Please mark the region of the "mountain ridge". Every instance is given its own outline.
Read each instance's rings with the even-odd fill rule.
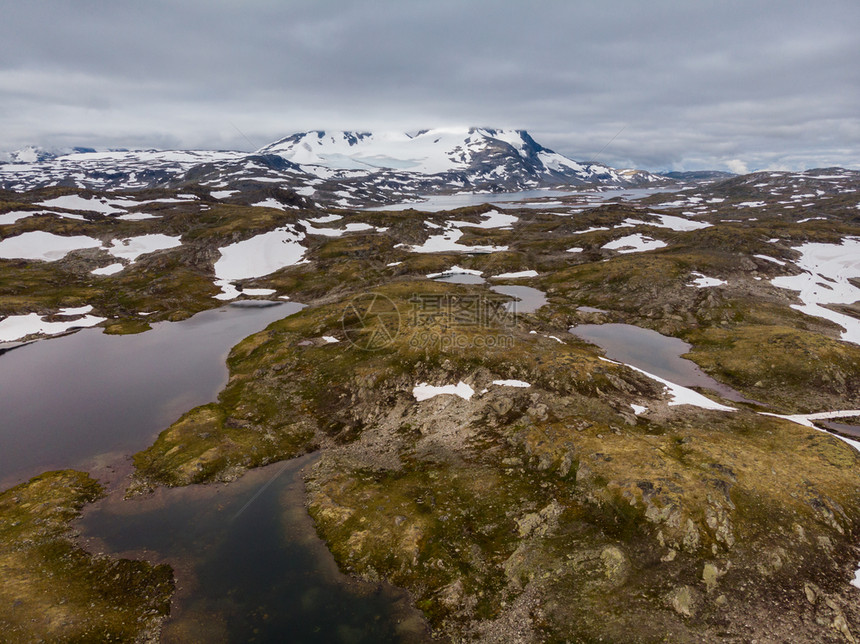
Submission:
[[[623,188],[674,185],[675,180],[640,170],[619,170],[603,164],[575,161],[538,143],[526,130],[466,127],[425,129],[412,132],[333,131],[317,130],[291,134],[252,152],[197,150],[119,150],[97,151],[91,148],[67,148],[55,150],[28,147],[0,158],[0,188],[18,191],[54,186],[123,191],[156,188],[176,188],[196,181],[221,190],[243,189],[253,185],[280,183],[281,187],[308,196],[314,192],[316,204],[343,207],[374,206],[414,199],[416,195],[443,194],[467,191],[500,193],[547,187],[574,188]]]
[[[509,173],[531,178],[545,184],[564,183],[622,183],[626,181],[623,172],[600,163],[578,162],[541,145],[525,129],[465,128],[441,128],[421,130],[414,134],[403,132],[308,131],[291,135],[259,149],[257,154],[275,154],[300,165],[321,166],[333,169],[370,171],[397,170],[426,175],[465,173],[471,179],[488,180],[495,167],[503,165]],[[663,178],[644,171],[638,171],[638,181],[661,182]]]

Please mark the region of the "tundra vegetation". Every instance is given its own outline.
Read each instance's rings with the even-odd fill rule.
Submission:
[[[838,324],[796,311],[797,293],[770,283],[778,275],[797,274],[798,247],[809,242],[836,244],[858,232],[857,198],[834,193],[816,203],[821,219],[807,220],[767,196],[758,206],[741,206],[762,193],[734,179],[701,189],[701,199],[723,199],[690,219],[711,225],[681,230],[663,226],[660,215],[679,216],[656,202],[609,202],[566,216],[545,208],[507,208],[518,220],[502,229],[481,227],[490,205],[437,213],[287,210],[217,202],[200,187],[197,202],[146,207],[160,218],[128,221],[87,212],[81,220],[43,214],[0,227],[0,239],[36,229],[109,241],[158,232],[181,237],[181,246],[141,256],[115,276],[90,273],[114,261],[103,248],[75,251],[58,261],[0,259],[0,315],[53,314],[61,307],[92,305],[109,333],[145,332],[153,322],[181,319],[219,304],[214,269],[221,248],[286,225],[303,234],[304,262],[236,282],[240,289],[266,289],[309,306],[236,344],[228,357],[229,381],[215,402],[187,411],[135,457],[129,496],[161,486],[230,482],[249,469],[318,450],[306,480],[307,508],[342,570],[369,580],[384,580],[407,589],[437,635],[460,641],[853,641],[860,633],[859,590],[849,584],[860,557],[860,454],[836,436],[762,413],[792,414],[860,408],[860,346],[841,339]],[[142,638],[166,612],[173,581],[169,570],[143,563],[94,557],[74,546],[68,525],[83,505],[99,497],[99,485],[84,473],[48,473],[0,495],[4,582],[0,622],[29,639]],[[738,403],[701,391],[734,412],[674,404],[660,383],[638,371],[604,359],[601,350],[567,333],[572,324],[624,322],[683,339],[692,346],[687,358],[750,401]],[[496,282],[531,286],[545,292],[549,303],[532,313],[504,314],[506,298],[486,288]],[[507,248],[494,253],[410,251],[458,221],[459,244]],[[456,266],[491,276],[533,269],[538,276],[476,284],[441,283],[425,277]],[[56,188],[2,197],[0,212],[30,209],[43,200],[75,191]],[[660,239],[666,246],[641,253],[603,248],[625,234]],[[421,383],[437,386],[465,383],[472,396],[442,395],[418,401],[412,389]],[[370,292],[399,316],[362,316],[354,298]],[[306,221],[332,212],[342,219],[312,226],[332,229],[331,237],[307,230]],[[699,274],[725,283],[701,289],[691,283]],[[374,227],[334,236],[348,221]],[[857,317],[857,302],[832,308]],[[478,321],[463,314],[477,307],[489,313]]]

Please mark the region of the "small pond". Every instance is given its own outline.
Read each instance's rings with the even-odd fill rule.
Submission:
[[[665,336],[655,331],[627,324],[611,323],[607,324],[587,324],[571,327],[570,332],[579,337],[602,348],[610,359],[633,366],[677,384],[686,387],[700,387],[711,390],[730,400],[737,402],[753,402],[743,397],[740,393],[708,376],[694,362],[680,357],[691,350],[691,345],[677,338]]]
[[[179,585],[162,640],[166,642],[260,642],[357,643],[422,642],[427,636],[425,624],[404,593],[381,585],[360,584],[341,574],[306,513],[300,469],[312,461],[313,456],[254,470],[231,484],[162,489],[144,498],[123,501],[129,454],[151,445],[157,434],[188,409],[214,399],[227,380],[226,355],[238,341],[303,308],[302,304],[246,302],[200,313],[182,322],[155,324],[152,331],[137,335],[109,336],[96,329],[27,344],[0,354],[0,479],[4,488],[48,469],[73,467],[95,473],[112,491],[108,497],[87,508],[76,526],[90,551],[125,555],[173,565]]]
[[[489,287],[494,292],[516,298],[516,301],[508,302],[505,306],[506,310],[517,313],[531,313],[536,311],[541,307],[548,303],[544,292],[538,289],[530,287],[517,285],[498,285]]]
[[[509,312],[520,313],[531,313],[548,303],[544,292],[536,288],[517,285],[494,285],[489,287],[494,292],[516,298],[515,300],[505,303],[504,309]],[[475,285],[486,283],[486,279],[478,275],[464,273],[452,272],[433,279],[438,282]]]
[[[485,282],[484,278],[478,275],[459,273],[451,273],[434,279],[434,281],[440,282],[460,284],[481,284]]]
[[[305,508],[301,468],[313,462],[313,455],[252,470],[233,483],[158,490],[152,496],[122,501],[121,490],[88,509],[77,526],[88,549],[172,564],[179,582],[170,618],[165,622],[162,639],[165,644],[193,642],[301,642],[309,644],[367,644],[429,641],[426,626],[404,592],[386,586],[361,583],[342,574],[322,541],[318,538]]]
[[[849,424],[833,421],[817,421],[817,423],[826,428],[841,434],[854,438],[860,438],[860,425]]]

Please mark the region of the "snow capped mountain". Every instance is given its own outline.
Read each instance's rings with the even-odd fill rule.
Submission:
[[[61,156],[71,154],[96,152],[91,148],[86,148],[80,147],[47,149],[40,147],[31,145],[12,152],[0,153],[0,162],[19,164],[26,164],[39,163],[49,161]]]
[[[377,132],[307,132],[290,135],[253,153],[223,151],[95,150],[79,149],[49,151],[29,147],[0,159],[0,188],[18,191],[55,185],[104,190],[138,190],[153,187],[179,187],[194,183],[217,191],[263,189],[290,190],[321,205],[349,207],[376,205],[415,199],[418,195],[459,192],[505,192],[544,187],[613,187],[658,186],[673,182],[669,179],[638,170],[616,170],[603,164],[577,162],[540,145],[524,130],[477,128],[439,128],[411,133]]]
[[[301,165],[319,165],[334,169],[373,170],[387,169],[429,174],[467,170],[473,158],[494,145],[506,144],[527,159],[531,149],[541,149],[524,131],[471,129],[442,129],[424,130],[414,134],[395,132],[329,132],[319,131],[295,134],[258,150],[262,154],[275,154]]]
[[[0,156],[0,160],[7,163],[23,164],[26,163],[35,163],[45,161],[54,158],[56,155],[51,152],[35,146],[27,146],[16,151],[4,153]]]
[[[317,173],[316,167],[331,170],[347,170],[370,173],[386,170],[425,175],[450,175],[474,186],[514,181],[518,184],[540,185],[570,183],[627,183],[622,174],[602,164],[576,162],[540,145],[525,130],[474,128],[442,128],[420,131],[414,134],[395,132],[332,132],[318,131],[295,134],[260,149],[257,154],[274,154]],[[662,180],[649,174],[657,184]]]

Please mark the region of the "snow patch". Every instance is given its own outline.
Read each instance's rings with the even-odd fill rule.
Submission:
[[[73,236],[65,237],[42,231],[32,231],[0,241],[0,258],[9,259],[24,259],[48,261],[48,262],[61,260],[70,252],[77,250],[101,246],[101,241],[87,236]]]
[[[11,225],[18,221],[27,217],[42,214],[50,214],[46,211],[11,211],[6,213],[0,214],[0,225]]]
[[[71,210],[85,211],[104,214],[111,214],[123,211],[107,203],[107,199],[86,199],[78,195],[66,195],[42,202],[39,205],[55,208],[61,208]]]
[[[344,228],[316,228],[307,220],[300,220],[300,222],[306,229],[307,234],[311,234],[330,237],[339,237],[346,233],[373,230],[380,231],[371,225],[361,222],[347,223]]]
[[[214,264],[216,284],[222,288],[222,293],[214,297],[225,300],[232,299],[242,294],[229,282],[265,276],[283,268],[303,263],[305,248],[299,243],[305,236],[288,226],[254,236],[249,239],[237,242],[219,249],[221,256]]]
[[[329,214],[315,218],[311,218],[306,221],[322,224],[323,223],[330,223],[342,219],[342,215],[333,214]]]
[[[826,431],[815,426],[813,421],[818,420],[825,420],[846,417],[860,416],[860,410],[843,410],[841,411],[822,412],[809,414],[800,414],[786,415],[764,412],[758,412],[762,415],[779,418],[814,429],[821,431],[837,438],[845,442],[860,452],[860,441],[850,439],[844,436]]]
[[[263,207],[284,210],[288,208],[296,208],[295,206],[285,205],[273,198],[268,198],[264,200],[251,205],[257,207]]]
[[[640,233],[636,233],[609,242],[601,248],[611,250],[616,250],[620,253],[643,252],[657,249],[668,246],[665,242],[645,236]]]
[[[515,216],[506,214],[497,210],[492,210],[480,215],[484,219],[478,223],[462,221],[450,221],[449,225],[457,227],[472,227],[485,229],[502,228],[509,227],[519,219]]]
[[[245,288],[242,290],[242,294],[250,296],[264,296],[273,295],[276,291],[276,289],[262,288]]]
[[[791,307],[809,315],[830,320],[843,327],[842,340],[860,344],[860,320],[831,310],[821,305],[830,304],[849,304],[860,301],[860,290],[849,281],[852,278],[860,278],[860,238],[846,238],[841,244],[807,243],[794,249],[802,256],[794,263],[805,272],[798,275],[777,277],[770,281],[775,286],[786,289],[798,291],[798,297],[804,304]]]
[[[689,405],[711,410],[735,412],[735,408],[719,404],[693,390],[671,382],[632,365],[624,365],[664,385],[672,399],[668,402],[668,406]],[[601,360],[615,364],[626,364],[600,357]]]
[[[133,263],[142,255],[181,246],[181,241],[179,237],[173,237],[162,234],[152,234],[128,238],[121,240],[112,240],[111,245],[108,249],[109,253],[117,258],[126,259]]]
[[[439,273],[427,274],[426,277],[430,279],[436,279],[442,277],[447,277],[453,275],[462,275],[464,274],[478,276],[482,276],[482,271],[463,268],[456,265],[445,271]],[[389,264],[389,266],[398,264],[402,262],[396,262],[398,263]]]
[[[538,276],[538,272],[534,270],[526,270],[524,271],[514,272],[498,274],[498,275],[491,276],[491,279],[515,279],[536,277]]]
[[[448,394],[459,396],[465,400],[470,400],[475,393],[472,387],[461,381],[455,385],[433,386],[426,383],[421,383],[413,387],[413,395],[418,402],[432,398],[439,395]]]
[[[691,283],[691,285],[701,288],[720,286],[727,284],[727,281],[716,278],[707,277],[701,273],[693,272],[692,275],[697,277]]]
[[[90,273],[94,275],[106,276],[115,274],[120,272],[125,268],[124,264],[120,263],[114,263],[107,266],[100,268],[95,269]]]
[[[105,321],[107,318],[88,315],[75,320],[48,322],[36,313],[31,313],[26,315],[10,316],[0,321],[0,341],[9,342],[20,340],[31,335],[52,335],[59,334],[74,328],[91,327]],[[93,307],[81,307],[77,309],[62,309],[59,315],[75,315],[74,311],[82,311],[89,312]]]
[[[457,243],[464,233],[458,229],[450,229],[441,234],[430,236],[422,245],[410,247],[410,251],[420,253],[451,252],[462,252],[489,253],[508,250],[508,246],[498,246],[484,245],[468,246]]]
[[[647,213],[660,219],[660,223],[650,222],[643,222],[629,219],[625,220],[631,223],[656,226],[669,229],[680,232],[686,232],[711,227],[712,224],[700,221],[693,221],[680,217],[656,213]]]
[[[121,215],[115,217],[120,220],[131,221],[137,221],[144,220],[161,218],[161,215],[156,215],[145,213],[131,213],[127,214]]]
[[[760,254],[757,254],[752,256],[754,257],[774,263],[783,266],[787,265],[787,262],[772,257]]]
[[[519,388],[526,388],[531,387],[531,384],[520,380],[510,379],[505,380],[496,380],[492,381],[492,384],[500,386],[503,386]]]

